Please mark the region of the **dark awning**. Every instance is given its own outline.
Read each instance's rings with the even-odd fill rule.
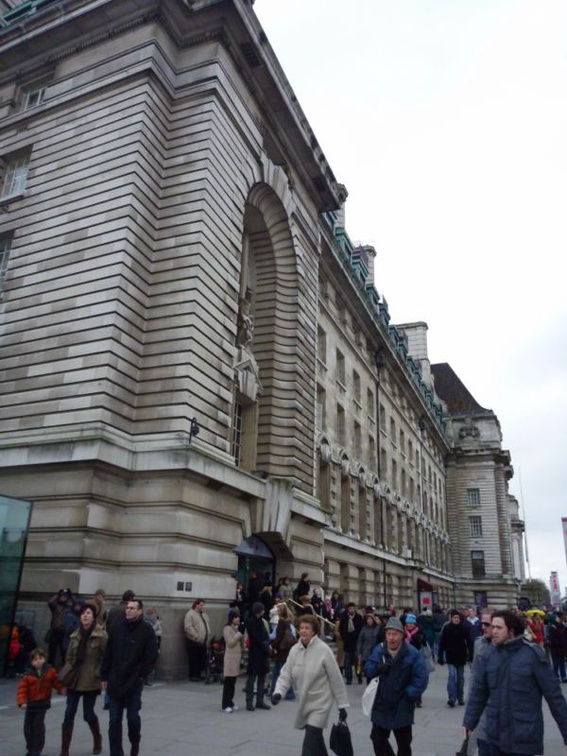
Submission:
[[[417,586],[418,590],[422,591],[426,591],[430,592],[434,590],[433,585],[424,579],[418,578],[417,582]]]

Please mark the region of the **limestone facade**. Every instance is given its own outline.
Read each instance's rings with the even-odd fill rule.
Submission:
[[[236,582],[257,565],[253,549],[263,544],[274,577],[310,572],[311,580],[361,603],[416,605],[429,594],[445,607],[462,598],[455,592],[453,539],[461,537],[455,522],[456,481],[449,485],[444,463],[453,455],[451,427],[431,383],[421,330],[391,325],[386,302],[373,286],[373,248],[352,246],[341,215],[347,191],[337,182],[249,3],[244,0],[80,0],[65,14],[55,1],[19,22],[7,12],[0,35],[1,242],[0,289],[0,493],[34,501],[19,603],[37,610],[37,627],[45,625],[45,600],[62,585],[86,596],[101,586],[115,598],[128,587],[158,607],[165,624],[161,673],[169,677],[185,674],[181,619],[194,597],[204,597],[219,631]],[[511,574],[511,537],[508,531],[487,557],[495,571],[501,546],[503,575]],[[507,505],[505,486],[494,483],[499,510]],[[492,464],[507,470],[506,456],[492,457]],[[490,474],[479,460],[478,479]]]

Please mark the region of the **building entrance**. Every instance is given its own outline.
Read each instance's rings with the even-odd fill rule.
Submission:
[[[237,581],[243,586],[248,597],[250,582],[254,572],[258,581],[257,585],[262,586],[269,581],[273,586],[275,578],[276,561],[272,552],[266,544],[256,536],[252,535],[246,539],[234,550],[238,557],[238,566],[236,576]]]

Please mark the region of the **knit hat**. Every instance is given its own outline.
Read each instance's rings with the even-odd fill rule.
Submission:
[[[400,620],[395,617],[390,617],[386,625],[386,630],[390,629],[391,630],[395,630],[403,634],[404,630]]]
[[[263,603],[259,602],[255,602],[252,607],[252,614],[255,615],[259,614],[265,610],[265,607]]]
[[[406,624],[409,623],[415,624],[416,622],[416,616],[413,614],[407,614],[406,617]]]

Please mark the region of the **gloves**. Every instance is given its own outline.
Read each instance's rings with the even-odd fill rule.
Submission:
[[[273,706],[276,706],[280,702],[282,698],[281,694],[277,693],[274,693],[271,697],[271,702]]]
[[[384,676],[389,674],[390,670],[390,666],[386,663],[381,663],[377,665],[377,675],[380,676]]]
[[[346,722],[347,718],[347,712],[345,708],[341,708],[340,710],[339,708],[339,722]]]

